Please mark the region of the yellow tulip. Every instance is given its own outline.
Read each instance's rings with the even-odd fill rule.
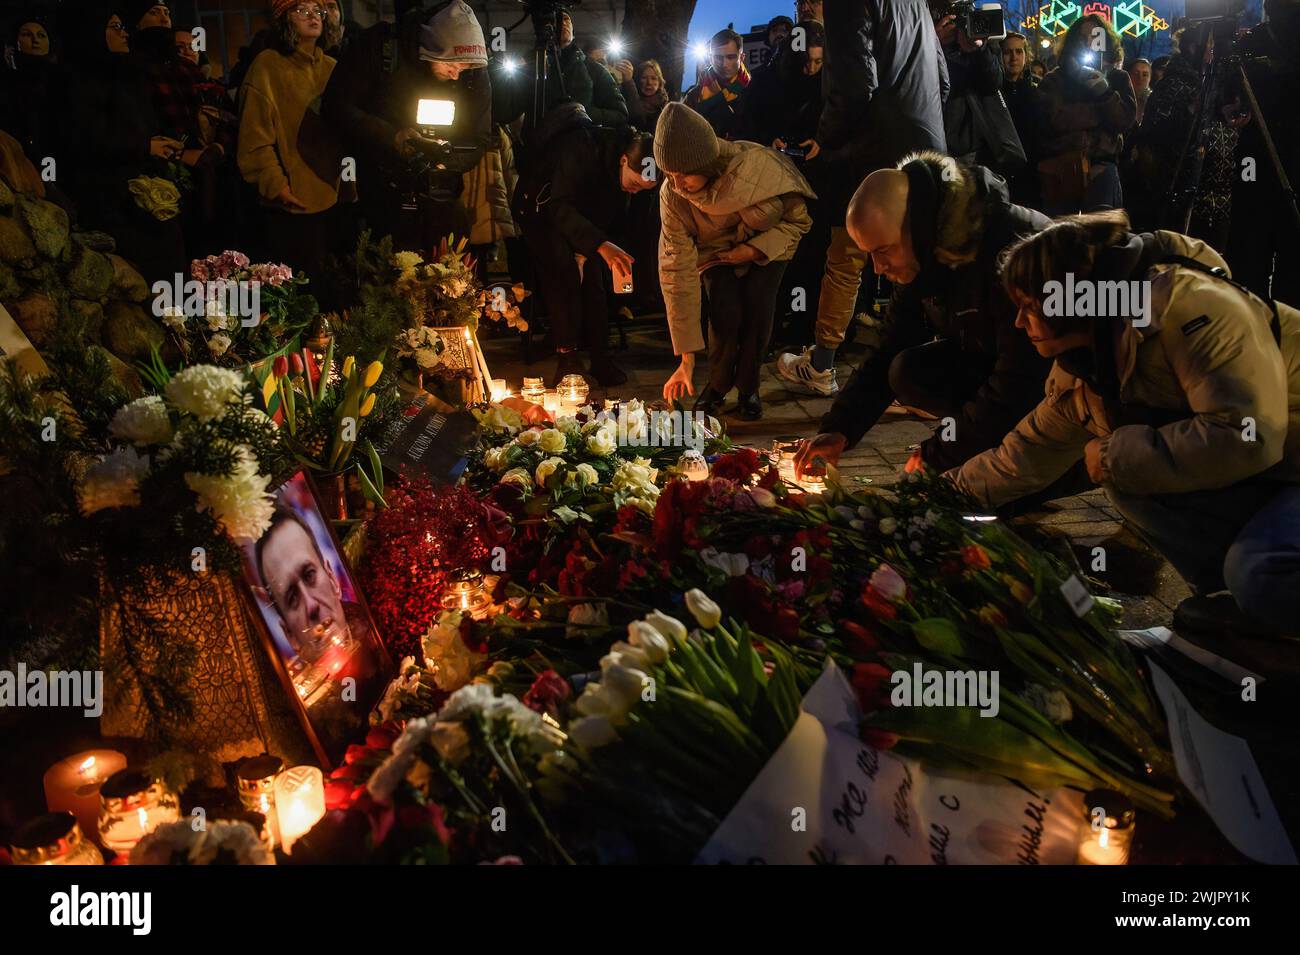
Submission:
[[[368,388],[373,387],[379,378],[383,370],[383,364],[376,360],[371,363],[366,370],[363,382],[364,387]]]
[[[364,418],[372,411],[375,404],[376,396],[374,393],[370,393],[362,404],[359,411],[360,417]]]
[[[343,379],[349,379],[355,366],[355,360],[353,356],[348,356],[344,361],[341,372]]]

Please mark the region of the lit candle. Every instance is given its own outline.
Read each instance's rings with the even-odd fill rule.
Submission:
[[[444,609],[462,611],[477,619],[485,617],[491,605],[491,596],[488,592],[482,572],[476,569],[463,569],[450,575],[441,602]]]
[[[577,374],[570,374],[563,377],[559,383],[558,390],[561,406],[565,410],[575,411],[586,403],[589,392],[589,386],[583,377]]]
[[[236,772],[237,787],[241,803],[245,808],[262,815],[264,819],[262,834],[264,843],[273,850],[277,842],[274,788],[276,780],[283,768],[283,761],[278,757],[268,754],[244,760]]]
[[[180,817],[179,800],[161,781],[144,771],[126,769],[116,772],[104,782],[100,790],[100,808],[98,828],[101,843],[105,848],[118,853],[129,853],[144,835],[163,824],[177,821]]]
[[[541,377],[525,377],[523,380],[523,386],[521,390],[521,397],[527,401],[539,405],[543,403],[546,392],[545,384]]]
[[[1135,812],[1132,802],[1124,794],[1099,788],[1086,794],[1083,806],[1083,819],[1079,832],[1079,848],[1077,862],[1082,865],[1127,865],[1135,829]]]
[[[81,752],[67,757],[50,767],[44,775],[44,789],[48,811],[52,813],[67,811],[74,815],[83,833],[97,835],[97,824],[100,806],[100,787],[108,777],[126,767],[127,759],[121,752],[105,749]]]
[[[561,405],[561,401],[559,393],[554,390],[548,390],[544,393],[543,404],[544,409],[554,420],[554,416],[560,411]]]
[[[22,826],[14,836],[10,847],[14,865],[103,865],[103,857],[98,848],[85,837],[75,817],[69,812],[61,811],[40,816]]]
[[[310,766],[298,766],[284,772],[277,779],[275,785],[275,806],[281,843],[286,853],[291,853],[294,843],[311,829],[325,815],[324,781],[321,769]]]
[[[511,392],[505,379],[502,378],[492,379],[491,388],[491,401],[498,402],[509,396]]]

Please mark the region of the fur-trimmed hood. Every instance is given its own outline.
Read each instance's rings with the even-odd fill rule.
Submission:
[[[1005,179],[983,166],[964,164],[953,158],[934,151],[926,150],[907,155],[898,165],[899,170],[914,160],[922,160],[935,171],[940,188],[934,237],[934,259],[941,264],[953,268],[974,262],[979,256],[983,242],[986,222],[1012,205],[1008,186]]]

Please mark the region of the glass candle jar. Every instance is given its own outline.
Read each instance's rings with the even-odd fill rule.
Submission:
[[[68,811],[46,813],[26,823],[15,834],[10,847],[14,865],[102,865],[104,861],[99,849],[84,835],[74,815]]]
[[[1098,789],[1089,792],[1084,796],[1083,817],[1079,831],[1079,848],[1077,863],[1083,865],[1127,865],[1135,831],[1135,810],[1132,802],[1126,795],[1110,790]]]
[[[283,759],[269,754],[264,754],[244,761],[236,772],[236,782],[241,805],[247,810],[261,814],[264,820],[262,831],[263,842],[272,850],[277,843],[274,785],[283,768]]]
[[[177,821],[180,817],[178,798],[159,780],[142,770],[124,769],[111,776],[100,789],[101,806],[98,824],[101,845],[114,852],[128,853],[144,835],[163,824]]]
[[[486,612],[492,602],[483,573],[477,569],[464,569],[449,574],[447,585],[441,600],[442,607],[447,610],[458,610],[476,617]]]
[[[590,391],[588,384],[582,376],[577,374],[570,374],[564,376],[560,381],[557,389],[563,410],[575,410],[585,405]]]
[[[83,834],[92,841],[97,837],[97,828],[100,805],[100,788],[104,781],[127,765],[126,757],[121,752],[105,749],[86,750],[67,757],[47,769],[43,780],[47,809],[52,813],[67,811],[74,813]]]
[[[521,397],[526,400],[535,404],[542,405],[546,391],[543,377],[525,377],[523,380],[523,386],[521,390]]]
[[[498,402],[511,394],[505,378],[495,378],[491,380],[491,401]]]
[[[275,802],[280,839],[285,852],[291,854],[294,843],[313,828],[325,813],[324,779],[320,769],[312,766],[298,766],[284,772],[277,779],[275,785]]]
[[[558,391],[554,390],[548,390],[544,392],[542,404],[545,411],[554,419],[561,409],[561,400]]]

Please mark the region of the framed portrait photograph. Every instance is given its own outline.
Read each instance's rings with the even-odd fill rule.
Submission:
[[[383,693],[395,670],[328,522],[320,507],[314,486],[306,473],[301,471],[275,491],[276,507],[270,526],[260,539],[243,548],[243,575],[255,625],[260,627],[268,650],[319,758],[329,767],[339,762],[349,743],[365,735],[369,713]]]

